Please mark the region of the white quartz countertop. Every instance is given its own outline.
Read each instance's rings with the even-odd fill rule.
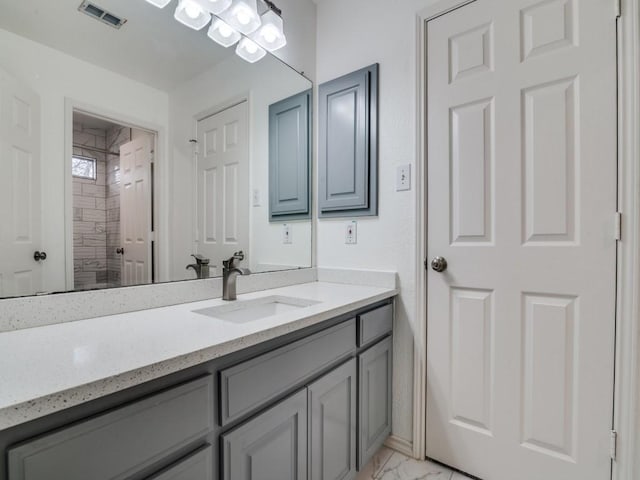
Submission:
[[[229,303],[216,299],[33,328],[0,333],[0,430],[4,429],[161,377],[327,320],[397,294],[395,289],[322,282],[315,282],[238,295],[238,301],[277,295],[307,299],[319,303],[309,306],[253,321],[237,323],[204,316],[192,311]]]

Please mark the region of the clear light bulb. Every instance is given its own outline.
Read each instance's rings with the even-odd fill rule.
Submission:
[[[218,29],[220,35],[226,38],[230,37],[233,33],[233,29],[227,25],[223,23],[221,23]]]
[[[201,7],[193,2],[188,2],[185,7],[185,12],[189,18],[196,19],[201,13],[202,12]]]

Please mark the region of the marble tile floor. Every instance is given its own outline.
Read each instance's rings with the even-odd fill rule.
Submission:
[[[410,458],[398,452],[383,447],[374,457],[371,461],[357,476],[357,480],[470,480],[469,477],[432,462],[428,461],[418,461]]]

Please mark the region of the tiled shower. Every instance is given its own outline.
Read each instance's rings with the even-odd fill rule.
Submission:
[[[74,289],[79,290],[121,286],[121,258],[116,252],[120,245],[120,169],[119,146],[131,140],[131,128],[114,125],[95,126],[86,124],[80,116],[79,122],[74,119],[73,146],[73,155],[95,161],[95,179],[73,176],[74,264]]]

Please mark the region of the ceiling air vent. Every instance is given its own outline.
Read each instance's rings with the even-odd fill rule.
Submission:
[[[114,28],[119,29],[128,21],[119,17],[88,1],[83,1],[77,10],[88,15],[95,19],[100,21]]]

